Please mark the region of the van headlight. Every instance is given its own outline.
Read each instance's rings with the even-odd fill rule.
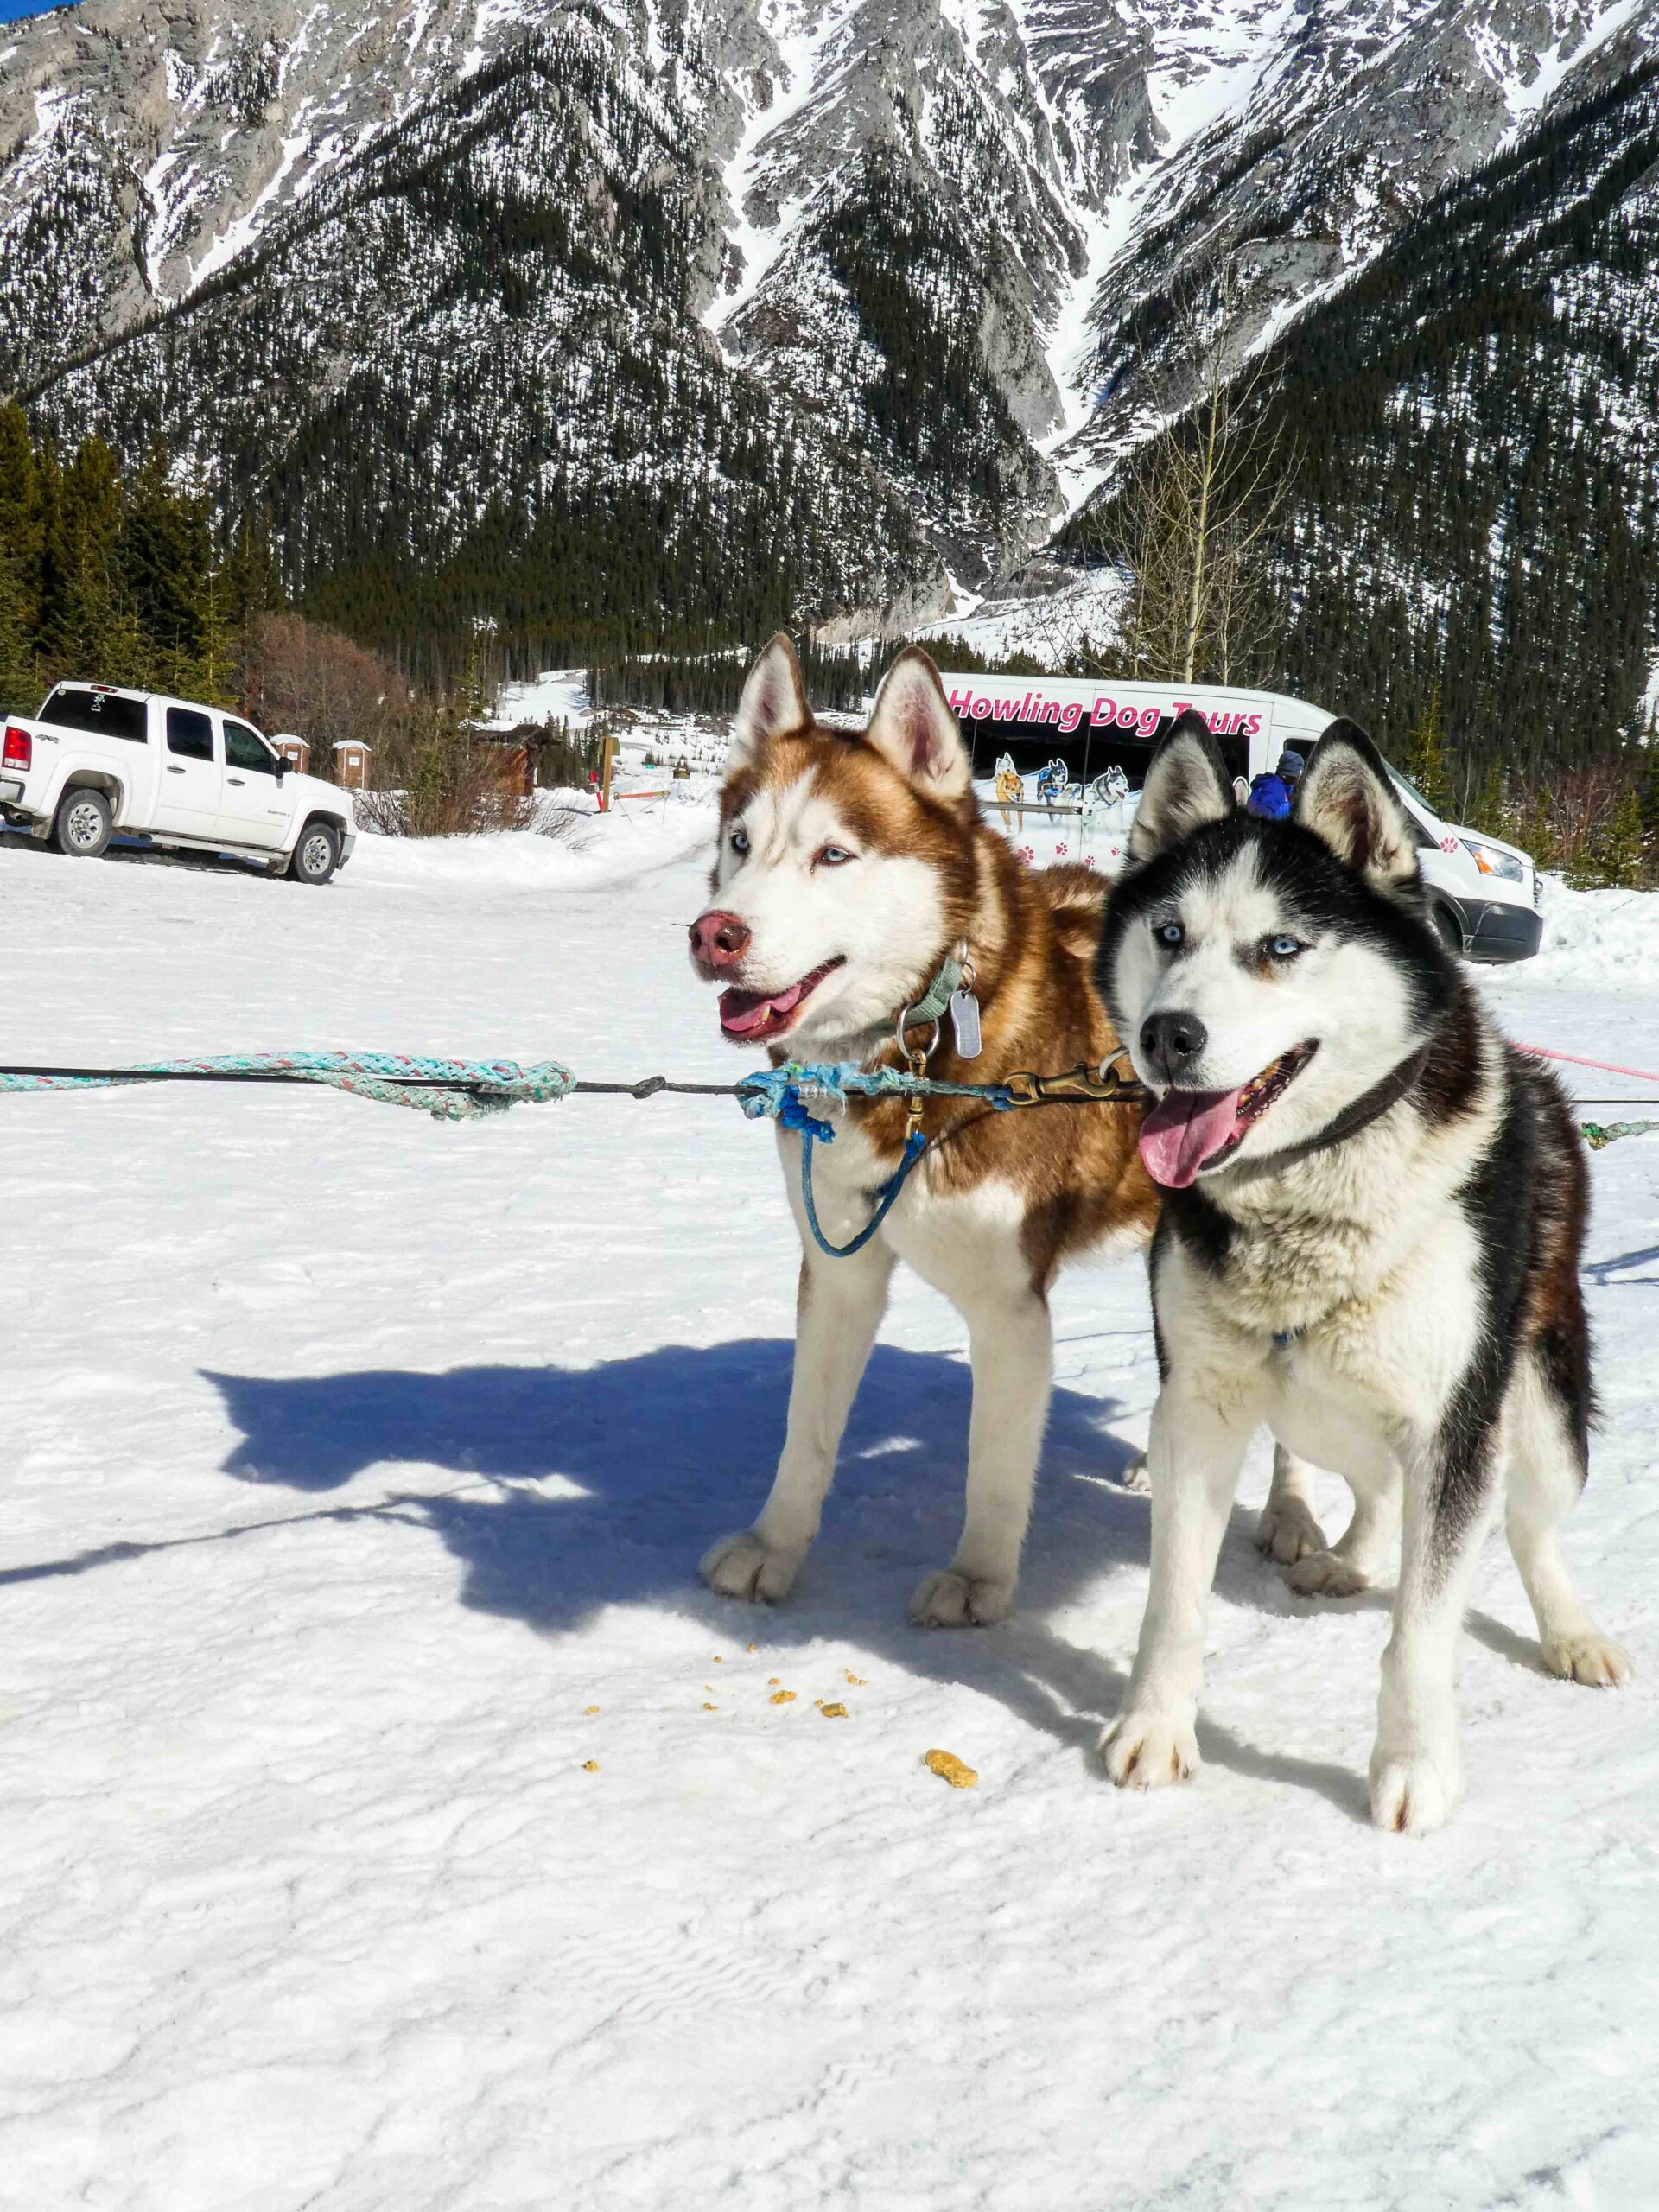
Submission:
[[[1481,874],[1518,883],[1526,880],[1523,862],[1515,855],[1475,840],[1465,838],[1461,841]]]

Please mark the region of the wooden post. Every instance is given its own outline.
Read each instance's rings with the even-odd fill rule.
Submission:
[[[610,810],[612,775],[619,743],[613,734],[607,730],[600,738],[600,810],[603,812]]]

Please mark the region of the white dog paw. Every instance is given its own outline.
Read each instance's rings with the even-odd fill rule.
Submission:
[[[1353,1561],[1332,1550],[1321,1548],[1297,1559],[1290,1567],[1287,1579],[1290,1587],[1300,1594],[1338,1598],[1356,1595],[1371,1586],[1370,1578]]]
[[[1147,1456],[1144,1452],[1136,1455],[1123,1469],[1119,1478],[1120,1485],[1125,1490],[1136,1495],[1149,1495],[1151,1489],[1151,1480]]]
[[[1455,1754],[1434,1758],[1425,1752],[1386,1753],[1379,1745],[1371,1761],[1369,1791],[1373,1825],[1384,1831],[1421,1835],[1444,1826],[1462,1792],[1461,1773]]]
[[[753,1529],[719,1541],[706,1553],[700,1564],[701,1578],[717,1593],[760,1602],[777,1603],[787,1596],[800,1565],[803,1551],[771,1548]]]
[[[1631,1657],[1618,1644],[1592,1628],[1580,1631],[1551,1637],[1541,1644],[1544,1666],[1556,1676],[1592,1687],[1621,1687],[1630,1679],[1634,1670]]]
[[[1300,1499],[1290,1498],[1276,1502],[1270,1500],[1259,1516],[1254,1537],[1257,1548],[1278,1563],[1288,1566],[1327,1549],[1325,1537],[1312,1511]]]
[[[918,1625],[940,1626],[989,1625],[1004,1620],[1013,1609],[1014,1592],[1013,1583],[992,1579],[970,1577],[950,1568],[925,1577],[911,1600],[911,1617]]]
[[[1101,1737],[1099,1749],[1107,1774],[1117,1786],[1148,1789],[1189,1778],[1201,1764],[1192,1727],[1160,1713],[1121,1713]]]

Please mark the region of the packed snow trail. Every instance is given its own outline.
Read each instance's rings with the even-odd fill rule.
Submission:
[[[5,1671],[0,1698],[0,2203],[147,2212],[613,2212],[617,2206],[963,2209],[1632,2207],[1659,2202],[1650,2056],[1659,2037],[1658,1637],[1659,1140],[1635,1139],[1598,1156],[1588,1277],[1607,1419],[1566,1545],[1596,1617],[1637,1656],[1631,1691],[1595,1694],[1541,1675],[1520,1585],[1500,1543],[1485,1554],[1460,1676],[1471,1795],[1451,1828],[1418,1845],[1369,1828],[1363,1788],[1388,1598],[1298,1601],[1248,1540],[1267,1470],[1258,1450],[1220,1564],[1197,1783],[1145,1799],[1111,1791],[1090,1752],[1122,1691],[1146,1589],[1147,1504],[1114,1480],[1144,1436],[1155,1377],[1141,1269],[1133,1262],[1066,1277],[1057,1301],[1058,1382],[1018,1617],[993,1631],[921,1633],[905,1617],[909,1591],[955,1542],[969,1394],[960,1323],[931,1293],[901,1281],[855,1415],[822,1540],[787,1607],[751,1612],[702,1592],[695,1560],[760,1502],[782,1432],[798,1256],[769,1135],[715,1100],[586,1101],[458,1128],[308,1092],[182,1088],[7,1099]],[[327,892],[143,858],[90,864],[0,845],[4,1057],[107,1060],[370,1039],[404,1052],[568,1058],[592,1073],[740,1074],[683,951],[703,880],[692,815],[599,825],[585,855],[531,836],[426,848],[369,840]],[[1559,950],[1487,985],[1516,1033],[1567,1049],[1659,1065],[1659,900],[1550,894]],[[938,1747],[979,1770],[977,1789],[951,1790],[921,1764]]]

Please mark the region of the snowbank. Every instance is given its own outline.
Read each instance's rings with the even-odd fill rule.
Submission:
[[[711,845],[717,828],[717,805],[712,796],[617,805],[604,816],[586,810],[577,794],[561,795],[569,810],[545,804],[543,822],[569,824],[556,836],[529,830],[460,838],[411,839],[363,835],[340,884],[409,888],[474,887],[486,896],[490,887],[511,885],[558,890],[587,890],[669,865]]]

